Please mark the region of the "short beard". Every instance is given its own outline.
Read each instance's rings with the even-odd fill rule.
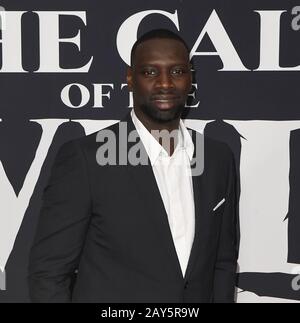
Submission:
[[[178,105],[173,108],[169,110],[161,111],[150,105],[146,104],[139,105],[142,112],[153,120],[160,123],[165,123],[173,121],[180,118],[182,113],[184,110],[184,104]]]

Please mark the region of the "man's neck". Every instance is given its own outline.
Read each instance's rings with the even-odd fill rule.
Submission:
[[[154,131],[158,131],[166,130],[171,133],[173,130],[178,130],[179,128],[180,121],[180,117],[176,119],[170,121],[164,122],[157,122],[147,116],[146,116],[138,110],[134,110],[135,113],[137,117],[140,121],[151,134],[153,130]]]
[[[160,123],[161,122],[156,122],[150,118],[146,116],[138,110],[134,110],[137,117],[144,126],[151,134],[161,145],[168,153],[171,157],[176,147],[176,143],[178,138],[174,139],[173,137],[171,140],[169,134],[177,134],[174,132],[179,130],[180,118],[166,122]]]

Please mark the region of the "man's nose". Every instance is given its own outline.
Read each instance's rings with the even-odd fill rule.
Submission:
[[[174,83],[172,77],[169,73],[161,73],[157,79],[156,85],[157,87],[165,89],[174,88]]]

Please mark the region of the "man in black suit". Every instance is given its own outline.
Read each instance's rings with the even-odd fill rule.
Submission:
[[[133,47],[127,78],[129,88],[133,93],[135,109],[120,123],[88,136],[71,141],[61,147],[57,155],[48,184],[44,191],[42,208],[37,232],[30,256],[29,275],[30,296],[33,302],[163,302],[167,303],[208,302],[233,302],[237,259],[236,218],[236,177],[233,154],[227,146],[193,131],[188,131],[180,118],[192,85],[192,75],[188,49],[185,43],[178,35],[166,30],[154,30],[141,37]],[[135,146],[132,140],[134,132],[137,139]],[[77,276],[73,286],[72,281],[75,271]],[[124,162],[124,152],[128,159],[132,162]],[[144,163],[135,163],[140,158]]]

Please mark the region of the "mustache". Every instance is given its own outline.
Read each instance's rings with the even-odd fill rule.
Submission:
[[[159,96],[164,95],[168,96],[166,95],[174,96],[176,95],[177,97],[178,93],[176,90],[160,90],[160,91],[153,93],[152,92],[152,96]]]
[[[156,93],[153,93],[150,97],[151,101],[152,100],[167,98],[178,99],[182,96],[175,91],[160,91]]]

